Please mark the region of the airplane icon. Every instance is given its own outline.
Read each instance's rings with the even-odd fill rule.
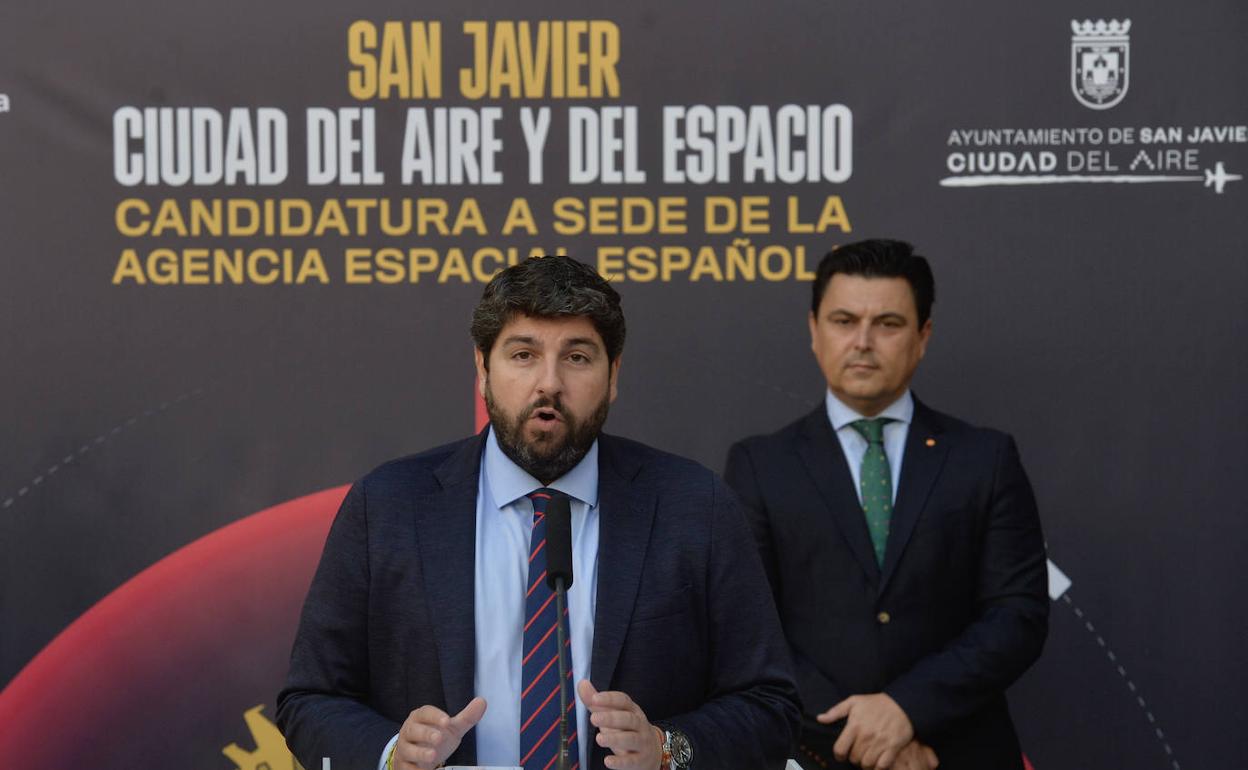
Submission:
[[[1207,187],[1213,186],[1216,193],[1221,195],[1226,182],[1231,181],[1238,181],[1243,179],[1243,175],[1231,174],[1226,173],[1222,162],[1218,161],[1214,170],[1205,169],[1205,175],[1204,186]]]

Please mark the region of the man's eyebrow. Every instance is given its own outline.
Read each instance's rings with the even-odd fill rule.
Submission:
[[[599,349],[599,344],[595,339],[587,337],[575,337],[568,339],[565,343],[565,347],[580,346],[584,346],[592,348],[596,350]]]
[[[537,340],[535,337],[527,335],[510,335],[502,341],[503,345],[517,344],[534,345],[538,344]]]
[[[877,320],[895,318],[902,320],[907,320],[906,314],[896,311],[886,311],[870,316],[872,320]],[[827,312],[826,317],[839,316],[846,316],[856,319],[863,317],[858,314],[849,310],[841,308],[833,308]]]

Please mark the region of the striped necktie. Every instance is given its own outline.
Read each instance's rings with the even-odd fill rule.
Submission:
[[[889,418],[855,420],[850,426],[868,442],[860,467],[860,497],[877,562],[881,567],[884,560],[893,503],[891,469],[883,443],[883,430],[886,423],[894,421]]]
[[[555,594],[546,584],[546,525],[544,511],[553,491],[543,487],[528,495],[534,506],[534,526],[531,534],[523,648],[521,710],[521,763],[525,770],[550,770],[555,767],[559,754],[560,732],[560,708],[557,617]],[[579,768],[574,695],[571,691],[571,649],[567,650],[569,678],[562,685],[568,689],[569,725],[568,752],[572,770]]]

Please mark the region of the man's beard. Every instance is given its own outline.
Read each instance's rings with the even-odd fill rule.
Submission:
[[[579,421],[564,408],[559,398],[542,397],[528,406],[513,420],[498,405],[494,399],[487,379],[485,393],[487,411],[501,449],[506,456],[541,483],[548,484],[563,476],[582,460],[600,433],[608,414],[610,399],[606,394],[593,412],[583,421]],[[549,434],[534,441],[527,441],[523,429],[535,410],[546,407],[553,409],[559,413],[566,427],[565,434],[561,439]]]

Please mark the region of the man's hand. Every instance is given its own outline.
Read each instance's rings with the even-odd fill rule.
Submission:
[[[479,722],[486,710],[486,700],[477,696],[460,712],[452,717],[436,707],[427,705],[411,712],[401,727],[393,756],[393,770],[433,770],[445,761],[458,747],[464,734]]]
[[[898,754],[914,737],[912,725],[906,714],[891,697],[884,693],[850,696],[816,717],[820,723],[829,724],[845,718],[846,724],[833,748],[836,758],[841,761],[848,761],[867,770],[890,770]]]
[[[936,770],[939,764],[937,756],[932,748],[915,739],[902,748],[893,763],[892,770]]]
[[[598,692],[588,680],[582,680],[577,687],[578,694],[590,713],[590,722],[599,729],[597,743],[613,753],[605,758],[605,766],[613,770],[658,770],[662,759],[662,746],[664,739],[662,731],[650,724],[640,707],[626,693],[613,691]]]

